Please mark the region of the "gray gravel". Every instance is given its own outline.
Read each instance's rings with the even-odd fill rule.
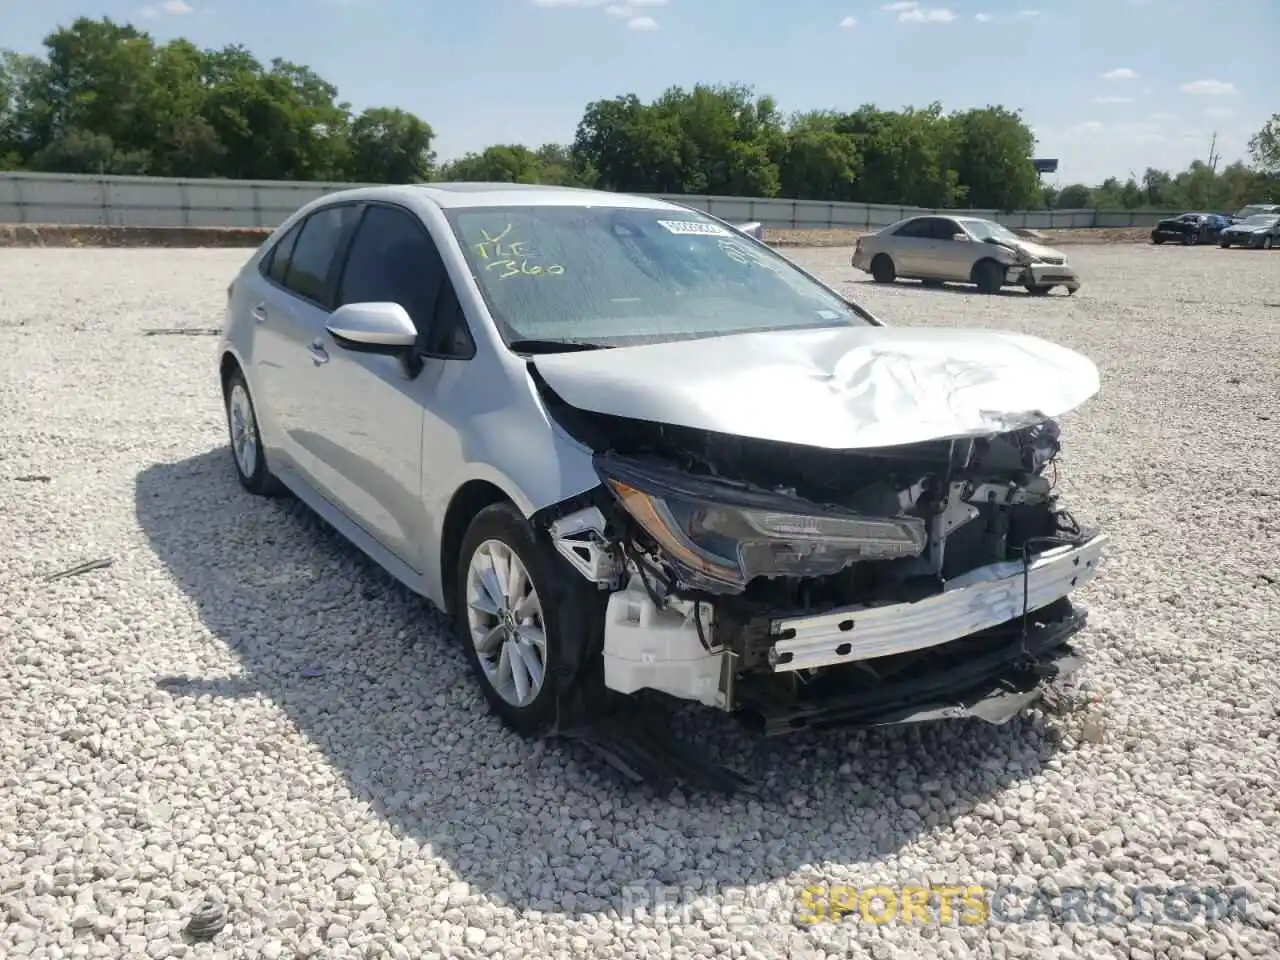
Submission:
[[[0,886],[0,956],[769,957],[1169,957],[1276,956],[1280,905],[1280,671],[1280,253],[1101,246],[1071,251],[1087,282],[1074,299],[874,287],[848,268],[848,250],[792,253],[897,323],[999,326],[1038,333],[1088,353],[1104,370],[1101,396],[1068,420],[1063,482],[1081,516],[1102,523],[1118,539],[1101,577],[1082,597],[1093,613],[1084,678],[1061,703],[997,729],[969,723],[760,743],[706,713],[689,717],[690,728],[759,780],[759,792],[730,800],[629,791],[576,751],[518,740],[487,715],[459,654],[441,642],[439,620],[298,507],[242,496],[232,476],[208,337],[141,337],[146,327],[218,326],[227,283],[245,251],[0,250]],[[805,924],[804,887],[877,883],[1009,886],[1012,898],[990,923],[875,923]],[[1123,887],[1243,888],[1235,917],[1206,918],[1204,909],[1134,918]],[[1080,885],[1112,891],[1121,914],[1113,918],[1025,910]],[[191,943],[181,932],[188,915],[206,896],[225,906],[229,923],[212,943]],[[46,583],[43,575],[106,556],[113,566]]]

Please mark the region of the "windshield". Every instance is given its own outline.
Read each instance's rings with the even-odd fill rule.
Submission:
[[[1280,219],[1280,215],[1272,214],[1259,214],[1250,216],[1242,222],[1245,224],[1262,226],[1263,225],[1271,225]]]
[[[991,239],[1014,243],[1020,242],[1020,238],[1008,228],[996,222],[983,220],[965,220],[964,225],[972,235],[982,242]]]
[[[466,207],[446,212],[488,308],[507,343],[534,341],[540,350],[560,342],[614,346],[741,333],[868,323],[853,308],[766,247],[742,238],[715,221],[694,211],[572,206]]]
[[[1267,205],[1247,205],[1237,212],[1236,216],[1240,218],[1247,218],[1251,220],[1255,217],[1262,214],[1267,214],[1270,212]]]

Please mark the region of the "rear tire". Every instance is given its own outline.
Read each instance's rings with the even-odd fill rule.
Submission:
[[[1230,240],[1224,239],[1219,241],[1220,248],[1226,249],[1230,247],[1231,243]]]
[[[1262,248],[1266,250],[1272,249],[1273,245],[1273,238],[1269,235],[1264,237],[1262,244]]]
[[[1163,244],[1164,240],[1163,238],[1152,234],[1151,239],[1151,243],[1154,245],[1159,245]]]
[[[893,283],[896,278],[896,270],[893,260],[886,254],[881,253],[874,257],[870,265],[872,277],[876,283],[885,284]]]
[[[551,733],[563,717],[562,707],[569,693],[583,694],[593,689],[603,691],[603,672],[599,654],[603,637],[604,597],[537,536],[530,524],[511,503],[501,502],[485,508],[472,520],[460,547],[453,591],[453,617],[468,661],[491,710],[510,728],[526,737]]]
[[[1026,288],[1029,294],[1033,296],[1044,296],[1049,294],[1052,288],[1046,285],[1034,285],[1028,284]]]
[[[246,490],[255,496],[278,497],[288,491],[269,468],[263,446],[255,407],[243,372],[237,368],[229,376],[225,385],[224,398],[232,458],[239,481]]]
[[[983,260],[976,264],[973,270],[973,281],[981,293],[989,295],[998,293],[1003,286],[1004,274],[1004,268],[994,260]]]

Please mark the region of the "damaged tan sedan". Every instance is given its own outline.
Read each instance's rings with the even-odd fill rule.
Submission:
[[[981,293],[993,294],[1008,286],[1024,287],[1031,295],[1045,295],[1056,287],[1063,287],[1069,295],[1076,293],[1082,282],[1062,252],[1033,241],[994,221],[979,218],[930,214],[910,217],[858,238],[851,265],[871,275],[877,283],[887,284],[899,279],[921,280],[927,284],[961,283],[975,285]]]
[[[967,715],[1003,722],[1077,662],[1068,642],[1086,620],[1068,596],[1095,576],[1106,538],[1079,528],[1053,488],[1061,416],[1099,389],[1098,369],[1086,357],[1032,336],[986,330],[891,328],[742,230],[685,207],[653,199],[557,188],[487,184],[434,184],[361,189],[327,195],[293,215],[246,264],[230,289],[219,367],[235,472],[251,494],[293,492],[400,581],[448,613],[489,705],[516,729],[534,734],[582,730],[649,690],[755,720],[769,734],[831,724],[878,724]]]

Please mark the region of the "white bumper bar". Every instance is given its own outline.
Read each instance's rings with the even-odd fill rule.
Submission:
[[[778,638],[769,653],[774,672],[795,671],[871,659],[940,645],[1023,616],[1024,609],[1024,566],[1019,560],[980,567],[948,582],[943,592],[915,602],[875,607],[852,607],[821,615],[774,620],[770,632]],[[1108,536],[1100,534],[1078,547],[1062,546],[1034,555],[1026,573],[1026,610],[1033,611],[1048,606],[1094,578]]]

